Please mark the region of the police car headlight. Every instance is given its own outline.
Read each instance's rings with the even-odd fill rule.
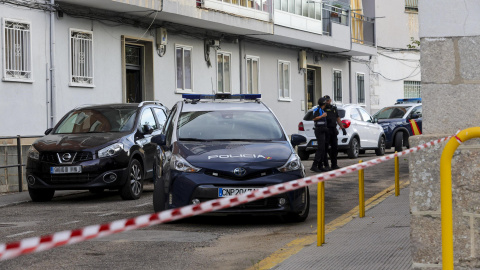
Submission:
[[[113,156],[117,154],[124,149],[124,145],[121,143],[115,143],[98,151],[98,157],[100,158],[109,157]]]
[[[277,169],[281,172],[286,172],[298,170],[303,167],[300,159],[298,155],[296,154],[292,154],[287,162],[282,166],[278,168]]]
[[[34,159],[38,160],[39,158],[39,152],[32,146],[34,145],[30,146],[30,147],[28,151],[28,157]]]
[[[173,154],[170,163],[171,168],[172,168],[178,171],[186,172],[190,172],[192,173],[200,171],[201,169],[195,167],[185,160],[184,158],[177,154]]]

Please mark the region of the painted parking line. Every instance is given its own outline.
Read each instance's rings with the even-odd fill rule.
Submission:
[[[303,248],[316,242],[317,238],[316,231],[314,231],[312,235],[296,239],[292,241],[273,253],[268,257],[249,268],[246,270],[270,269],[302,250]],[[358,216],[358,206],[357,206],[348,212],[337,218],[325,226],[325,234],[330,233],[346,224]],[[365,202],[365,208],[366,210],[370,209],[386,199],[388,197],[395,194],[395,185],[393,185],[376,194]],[[406,187],[411,183],[408,181],[400,181],[400,189],[402,189]]]
[[[11,238],[24,235],[29,234],[35,232],[33,231],[28,231],[24,232],[11,235],[6,236],[6,238]]]
[[[97,215],[101,217],[108,216],[118,214],[118,212],[111,212],[103,214]]]
[[[71,221],[64,223],[58,225],[67,225],[74,224],[80,222],[79,220],[74,220],[76,221]]]
[[[148,203],[141,204],[134,206],[137,207],[141,207],[149,205],[152,205],[152,202],[148,202]]]

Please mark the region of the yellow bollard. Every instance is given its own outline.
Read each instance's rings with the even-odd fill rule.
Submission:
[[[359,171],[359,217],[361,218],[365,216],[365,208],[364,189],[364,170],[362,169],[360,170]],[[360,160],[359,159],[359,163],[361,163],[364,161]]]
[[[395,156],[394,162],[395,164],[395,196],[399,196],[400,194],[399,176],[399,160],[398,156]],[[395,153],[397,153],[396,151]]]
[[[321,182],[317,184],[317,246],[321,246],[325,241],[325,220],[324,193],[324,182]]]
[[[452,197],[452,187],[451,164],[454,152],[460,144],[460,141],[464,142],[470,139],[480,137],[480,127],[472,127],[459,132],[455,137],[450,139],[444,148],[440,161],[440,179],[441,211],[442,244],[442,269],[454,270],[453,230]]]

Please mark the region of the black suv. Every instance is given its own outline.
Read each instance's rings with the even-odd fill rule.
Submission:
[[[49,129],[45,132],[45,136],[35,141],[29,150],[26,172],[29,193],[32,201],[48,201],[53,198],[55,190],[80,190],[87,189],[94,193],[99,193],[107,189],[118,189],[123,199],[138,199],[143,191],[143,180],[152,177],[153,157],[157,146],[150,142],[152,136],[160,134],[166,119],[168,109],[160,103],[147,101],[142,103],[94,105],[90,106],[78,107],[66,114],[53,129]]]

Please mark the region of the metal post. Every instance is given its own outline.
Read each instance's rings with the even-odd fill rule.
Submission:
[[[395,156],[394,162],[395,164],[395,196],[399,196],[400,194],[399,176],[399,160],[398,156]],[[395,152],[396,154],[398,153],[396,152]]]
[[[22,165],[22,157],[21,140],[21,136],[19,135],[17,135],[17,152],[18,170],[18,178],[19,192],[22,192],[23,174]]]
[[[365,170],[361,169],[359,171],[359,217],[361,218],[365,216],[365,208],[364,189],[364,171]],[[361,163],[364,161],[360,160],[359,159],[359,163]]]
[[[321,182],[317,184],[317,246],[321,246],[325,241],[325,221],[324,194],[324,182]]]

